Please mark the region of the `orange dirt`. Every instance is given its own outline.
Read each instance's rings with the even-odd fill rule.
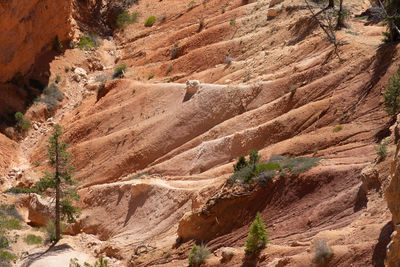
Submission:
[[[389,159],[378,164],[375,148],[384,137],[394,140],[393,123],[384,110],[382,93],[400,61],[398,48],[394,45],[381,43],[383,27],[378,25],[365,25],[365,21],[352,18],[370,6],[368,1],[355,1],[344,4],[351,14],[348,20],[349,28],[337,32],[339,56],[312,19],[303,1],[288,0],[273,7],[279,11],[277,16],[267,18],[269,1],[260,0],[244,5],[242,0],[228,1],[211,0],[189,6],[189,0],[158,1],[151,0],[133,5],[129,11],[139,11],[139,22],[115,33],[113,41],[106,41],[95,51],[69,50],[50,64],[52,81],[59,74],[62,81],[60,87],[66,96],[53,118],[65,128],[65,142],[71,144],[75,177],[80,183],[82,215],[68,233],[77,234],[82,232],[96,236],[103,243],[92,253],[118,259],[128,266],[185,266],[193,240],[205,242],[214,253],[206,266],[245,266],[243,248],[251,221],[259,210],[270,234],[270,245],[262,251],[257,264],[261,266],[312,266],[313,255],[310,247],[316,238],[325,238],[333,249],[334,255],[328,266],[382,266],[391,230],[391,215],[382,196],[389,182]],[[238,156],[247,154],[253,149],[259,149],[262,162],[274,155],[318,157],[322,159],[319,166],[299,175],[276,177],[266,187],[230,188],[224,184],[233,171],[232,165]],[[20,144],[19,159],[27,169],[44,170],[45,144],[52,122],[42,122],[40,130],[31,132]],[[111,77],[114,66],[125,62],[128,68],[123,79],[108,80],[100,95],[89,88],[103,73]],[[377,189],[367,188],[361,178],[363,169],[372,164],[379,174],[380,183]],[[66,66],[82,67],[88,74],[87,81],[77,82],[72,71],[65,71]],[[229,263],[220,263],[220,249],[231,246],[236,252]],[[201,84],[195,94],[188,94],[184,82],[191,79],[199,80]],[[153,27],[146,28],[142,25],[149,15],[166,18],[157,21]],[[149,253],[140,256],[134,255],[134,247],[146,244]],[[90,65],[96,58],[103,64],[104,70],[94,69]],[[5,158],[4,167],[16,158]],[[176,58],[172,56],[175,43],[177,47]],[[339,124],[343,129],[333,131]],[[39,162],[40,166],[32,167],[34,162]]]

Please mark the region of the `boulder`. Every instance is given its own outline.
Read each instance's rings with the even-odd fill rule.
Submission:
[[[31,225],[38,226],[45,226],[49,220],[53,217],[54,217],[54,208],[55,202],[51,202],[49,199],[43,198],[40,196],[36,194],[30,194],[29,198],[28,199],[28,220],[30,221]]]
[[[186,83],[186,94],[190,94],[191,95],[195,94],[198,90],[200,86],[200,82],[197,80],[187,80]]]

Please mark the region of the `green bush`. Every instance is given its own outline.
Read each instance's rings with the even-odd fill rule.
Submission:
[[[152,16],[148,17],[148,18],[144,24],[145,27],[149,27],[153,26],[156,21],[156,17],[155,16]]]
[[[194,245],[194,246],[191,250],[188,257],[189,262],[189,266],[193,267],[197,267],[203,264],[204,264],[210,253],[208,249],[204,245],[198,246]]]
[[[42,242],[42,238],[40,236],[32,235],[34,234],[31,234],[27,235],[24,239],[25,243],[27,243],[29,245],[41,244]]]
[[[333,252],[329,245],[328,245],[326,240],[322,239],[316,239],[314,243],[314,256],[313,261],[321,265],[326,264],[333,255]]]
[[[135,12],[131,14],[127,11],[124,11],[116,17],[116,24],[119,28],[123,29],[125,28],[127,24],[132,24],[137,22],[138,17],[138,13],[136,12]]]
[[[10,217],[14,218],[18,220],[23,220],[22,216],[19,214],[14,205],[0,205],[0,218],[9,216]]]
[[[123,76],[127,69],[127,67],[125,63],[123,63],[119,65],[114,69],[113,78],[119,78],[123,77]]]
[[[378,162],[379,162],[385,159],[387,155],[387,146],[388,142],[386,140],[382,140],[378,147],[375,147],[376,152],[378,156]]]
[[[56,227],[54,222],[50,220],[49,220],[44,229],[46,233],[46,241],[51,243],[55,241],[56,241]]]
[[[14,254],[11,252],[4,250],[0,250],[0,266],[4,267],[11,266],[9,263],[19,258]]]
[[[233,165],[234,170],[234,174],[228,179],[228,183],[232,184],[232,185],[239,181],[243,183],[252,183],[253,181],[266,183],[268,179],[273,178],[276,174],[284,175],[288,172],[292,174],[298,174],[306,171],[317,165],[320,160],[319,158],[304,158],[300,157],[296,158],[287,158],[283,156],[276,156],[272,157],[267,161],[259,164],[260,157],[257,150],[250,151],[249,160],[247,162],[244,156],[239,156],[237,163]]]
[[[257,213],[256,217],[251,226],[250,229],[245,245],[245,254],[248,255],[254,255],[261,251],[265,247],[267,243],[269,243],[268,237],[268,233],[263,222],[261,218],[260,213]]]
[[[314,158],[298,157],[290,158],[282,157],[281,161],[280,159],[275,161],[270,159],[270,162],[278,164],[280,166],[282,170],[286,170],[292,174],[299,174],[306,171],[310,170],[312,167],[317,166],[320,160],[319,158]]]
[[[15,115],[14,115],[17,122],[16,125],[19,132],[25,132],[30,129],[31,124],[30,120],[25,118],[23,114],[20,112],[16,112]]]
[[[107,260],[101,257],[92,265],[90,264],[86,262],[85,261],[83,265],[79,264],[79,263],[77,258],[70,259],[69,267],[108,267],[108,262]]]
[[[41,102],[45,103],[50,112],[53,112],[56,108],[58,106],[58,102],[63,100],[63,94],[59,89],[59,87],[55,84],[53,83],[49,85],[51,86],[46,87],[43,91],[44,96],[45,97],[37,99]]]
[[[392,75],[392,76],[389,81],[386,91],[383,96],[384,96],[384,102],[387,114],[393,116],[394,116],[399,113],[400,109],[400,65],[396,73]]]
[[[9,242],[6,236],[2,235],[0,237],[0,249],[4,249],[9,247]]]
[[[335,133],[340,131],[344,128],[340,125],[337,126],[333,128],[333,132],[335,132]]]
[[[81,39],[78,44],[78,47],[83,50],[89,50],[98,46],[99,44],[99,39],[97,35],[92,33],[87,34],[86,32],[83,37]]]

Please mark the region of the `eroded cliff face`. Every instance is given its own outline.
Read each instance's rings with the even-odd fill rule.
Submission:
[[[30,70],[35,61],[40,61],[40,55],[51,48],[56,36],[58,36],[60,40],[64,41],[68,39],[71,30],[69,19],[71,13],[72,1],[30,0],[6,0],[0,2],[0,28],[2,32],[0,35],[0,82],[3,83],[12,79],[15,74],[20,72],[24,75]]]
[[[394,226],[394,230],[391,236],[391,241],[387,247],[386,266],[400,266],[400,227],[400,200],[400,161],[399,154],[400,142],[397,146],[396,153],[391,168],[391,181],[386,192],[386,197],[389,208],[392,214],[392,221]]]

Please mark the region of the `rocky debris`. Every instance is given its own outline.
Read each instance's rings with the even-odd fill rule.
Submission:
[[[370,165],[366,167],[361,171],[361,178],[364,189],[367,191],[374,188],[379,188],[381,184],[381,182],[379,179],[379,175],[378,170],[372,165]]]
[[[197,80],[187,80],[186,83],[186,93],[192,95],[196,93],[200,87],[200,82]]]
[[[102,87],[104,86],[104,83],[100,82],[95,82],[93,83],[89,83],[84,87],[89,91],[97,91]]]
[[[285,0],[271,0],[270,5],[269,3],[269,7],[272,7],[283,2]]]
[[[109,257],[121,260],[123,259],[121,250],[115,246],[111,244],[107,244],[107,243],[100,249],[99,254],[104,254]]]
[[[83,81],[87,81],[88,78],[87,73],[83,68],[82,68],[79,67],[74,69],[74,73],[72,77],[73,80],[77,82]]]
[[[233,248],[228,247],[224,247],[220,249],[221,251],[221,257],[222,257],[221,261],[224,262],[228,262],[232,259],[234,255],[234,251]]]
[[[104,70],[104,66],[98,58],[89,58],[88,61],[89,65],[87,66],[89,66],[89,70],[94,71],[99,71]]]
[[[282,267],[288,265],[290,263],[290,259],[289,257],[286,257],[282,258],[277,258],[275,259],[266,266],[268,267]]]
[[[268,9],[267,14],[267,19],[269,20],[274,18],[280,14],[282,10],[282,6],[278,6],[273,8]]]
[[[51,117],[47,119],[47,123],[49,126],[53,126],[55,123],[53,117]]]
[[[10,179],[17,180],[21,179],[23,174],[23,170],[22,170],[18,168],[14,168],[9,172],[8,176]]]

